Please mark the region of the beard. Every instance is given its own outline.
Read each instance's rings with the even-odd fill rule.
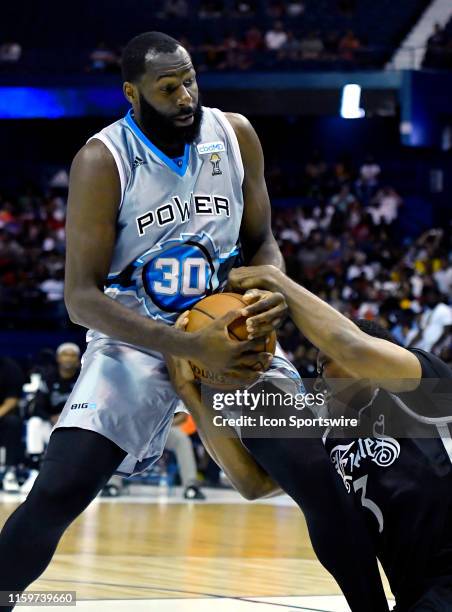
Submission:
[[[192,107],[180,112],[179,116],[189,115],[193,113],[193,124],[186,126],[178,126],[173,123],[174,116],[170,118],[157,111],[151,104],[149,104],[140,92],[139,94],[140,108],[140,122],[144,132],[153,141],[165,143],[173,145],[180,144],[190,144],[199,136],[200,129],[203,112],[200,97],[195,108]]]

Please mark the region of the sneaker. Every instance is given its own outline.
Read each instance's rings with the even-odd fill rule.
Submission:
[[[186,488],[184,492],[184,498],[190,500],[204,500],[207,498],[206,497],[198,487],[194,485],[191,485]]]
[[[16,475],[14,470],[8,470],[5,474],[3,478],[3,482],[2,484],[4,492],[17,493],[21,490],[20,489],[19,484],[17,480]]]
[[[39,475],[39,471],[34,469],[31,469],[27,478],[20,488],[20,492],[26,494],[28,494],[31,490],[33,486],[35,481]]]

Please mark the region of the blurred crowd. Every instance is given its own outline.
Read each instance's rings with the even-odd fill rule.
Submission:
[[[452,238],[451,227],[429,229],[413,239],[401,236],[397,220],[400,208],[404,205],[403,199],[394,188],[383,183],[381,166],[370,155],[355,172],[342,161],[329,167],[318,153],[306,164],[303,172],[306,195],[310,196],[312,205],[278,211],[274,216],[274,231],[285,258],[288,274],[298,282],[351,318],[375,319],[391,331],[400,344],[407,347],[418,347],[435,353],[452,366]],[[315,366],[315,350],[299,334],[291,322],[287,322],[280,335],[281,342],[302,374],[312,374]]]
[[[305,12],[310,10],[301,0],[291,0],[287,2],[270,1],[263,3],[252,0],[237,0],[225,3],[221,0],[201,0],[196,7],[190,7],[188,0],[164,0],[154,14],[155,18],[170,23],[174,20],[182,20],[193,16],[193,10],[197,11],[198,21],[214,24],[226,19],[229,26],[220,34],[213,28],[206,27],[201,34],[178,37],[180,41],[190,52],[199,71],[218,70],[237,70],[241,71],[278,68],[288,69],[323,63],[333,66],[340,63],[342,67],[365,66],[373,61],[375,49],[365,40],[360,39],[352,29],[357,0],[338,0],[332,9],[339,17],[346,17],[345,27],[329,31],[321,31],[313,25],[310,31],[303,22]],[[119,73],[122,48],[101,39],[91,51],[85,52],[85,65],[79,64],[79,72],[98,73]],[[0,44],[0,67],[5,71],[17,71],[30,54],[38,50],[24,48],[24,42],[8,40]]]

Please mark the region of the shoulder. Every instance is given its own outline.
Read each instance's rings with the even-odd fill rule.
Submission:
[[[248,170],[252,170],[253,167],[260,168],[263,161],[263,154],[261,145],[257,134],[249,120],[243,115],[236,113],[224,113],[226,118],[231,125],[237,138],[243,160]]]
[[[94,137],[85,144],[78,152],[74,158],[72,168],[76,167],[85,166],[90,167],[94,165],[96,168],[115,169],[115,161],[113,155],[105,144],[98,138]]]
[[[407,349],[411,354],[415,356],[421,365],[422,373],[422,378],[448,378],[452,379],[452,369],[443,361],[440,358],[433,354],[418,348],[411,349]]]
[[[238,139],[247,137],[255,133],[254,129],[249,120],[245,116],[238,113],[225,112],[224,115],[228,121],[231,125]]]

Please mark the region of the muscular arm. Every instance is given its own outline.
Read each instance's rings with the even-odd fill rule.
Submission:
[[[241,230],[241,237],[244,254],[247,265],[271,264],[284,271],[284,262],[278,245],[273,235],[271,225],[271,208],[264,176],[264,158],[262,148],[258,136],[250,123],[244,116],[233,113],[225,113],[233,128],[238,140],[245,172],[243,188],[244,200],[244,209]]]
[[[120,181],[113,157],[103,143],[93,139],[79,151],[72,164],[68,198],[65,301],[71,320],[88,328],[92,328],[122,341],[162,352],[168,351],[169,346],[172,353],[187,356],[192,352],[189,347],[190,340],[186,334],[174,328],[141,316],[112,299],[103,293],[104,284],[109,271],[116,234],[116,220],[120,198]]]
[[[421,377],[421,366],[415,355],[403,348],[388,341],[373,337],[361,331],[355,324],[325,302],[304,288],[292,281],[280,271],[269,266],[258,268],[242,268],[232,271],[231,276],[232,285],[244,289],[257,286],[272,291],[280,291],[285,297],[291,317],[300,331],[315,346],[333,360],[341,364],[353,377],[373,380],[381,387],[393,392],[408,391],[417,387]]]

